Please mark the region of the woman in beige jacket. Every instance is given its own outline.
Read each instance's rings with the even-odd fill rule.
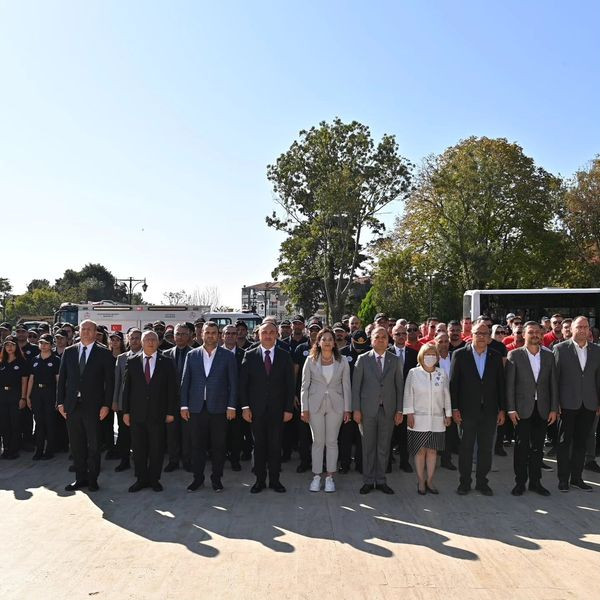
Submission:
[[[327,475],[325,481],[325,492],[335,492],[333,475],[337,469],[338,449],[338,436],[342,422],[348,422],[350,418],[351,402],[350,371],[348,362],[343,360],[335,343],[334,335],[331,329],[325,328],[320,331],[303,368],[301,391],[301,419],[310,425],[313,439],[312,452],[312,462],[313,478],[309,490],[316,492],[320,490],[324,448],[326,448],[326,457]]]

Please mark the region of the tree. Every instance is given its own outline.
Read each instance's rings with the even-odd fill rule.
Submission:
[[[307,131],[300,131],[298,140],[267,169],[267,176],[273,187],[276,202],[283,210],[283,216],[278,216],[276,211],[266,219],[268,225],[289,235],[280,248],[280,263],[276,270],[286,280],[286,291],[299,294],[294,300],[299,304],[308,299],[300,285],[292,283],[292,279],[312,277],[319,282],[320,294],[314,294],[312,298],[323,296],[333,321],[339,320],[344,310],[351,285],[366,257],[363,251],[363,239],[367,234],[378,235],[385,229],[378,216],[382,209],[393,201],[405,198],[410,182],[410,163],[399,155],[395,136],[385,135],[375,147],[369,128],[355,121],[345,124],[337,117],[331,124],[323,122]]]
[[[30,293],[31,292],[36,289],[45,288],[51,288],[49,280],[45,279],[34,279],[27,285],[27,289]]]
[[[11,291],[12,290],[12,286],[10,283],[9,279],[0,277],[0,293],[7,293]]]
[[[374,294],[375,292],[373,286],[367,293],[365,297],[362,301],[357,315],[360,320],[365,327],[367,324],[372,323],[377,313],[377,307],[375,303]]]
[[[116,280],[113,274],[105,267],[99,264],[87,264],[79,272],[68,268],[61,278],[57,279],[54,288],[62,295],[63,301],[76,302],[111,300],[123,303],[129,303],[128,289],[125,284],[115,285]]]
[[[197,288],[190,293],[183,290],[163,293],[163,297],[168,304],[175,305],[188,305],[209,307],[214,312],[220,303],[220,293],[218,287],[214,286],[208,286],[201,290]]]
[[[56,291],[49,288],[38,288],[14,298],[12,302],[7,306],[6,315],[8,320],[15,322],[24,315],[50,317],[60,307],[61,301],[60,294]]]

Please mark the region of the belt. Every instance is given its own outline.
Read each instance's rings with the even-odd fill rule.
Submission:
[[[3,389],[5,391],[10,391],[12,388],[12,386],[4,386]]]
[[[45,388],[50,387],[50,384],[43,384],[39,383],[38,382],[37,387],[42,389]]]

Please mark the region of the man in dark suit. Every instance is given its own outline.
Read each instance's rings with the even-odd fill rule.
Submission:
[[[57,390],[57,408],[66,421],[77,480],[65,487],[66,491],[73,491],[87,486],[90,491],[96,491],[98,487],[97,480],[100,468],[100,421],[108,416],[112,404],[114,387],[114,357],[110,351],[96,343],[97,326],[93,321],[85,320],[80,324],[80,342],[65,349],[61,362]]]
[[[559,441],[557,453],[559,488],[560,492],[568,492],[569,484],[585,491],[592,491],[592,487],[583,481],[582,474],[585,457],[586,441],[594,421],[595,415],[600,413],[600,348],[592,343],[588,343],[589,323],[586,317],[580,316],[571,322],[572,338],[556,344],[553,349],[557,371],[561,420],[559,427]]]
[[[407,339],[407,331],[405,326],[398,324],[393,327],[392,332],[394,343],[389,346],[389,351],[393,353],[402,361],[404,381],[406,381],[409,370],[417,366],[417,358],[418,352],[411,348],[405,346]],[[407,443],[407,419],[404,419],[400,425],[394,427],[388,464],[386,472],[392,472],[392,452],[394,447],[397,446],[399,450],[400,465],[399,469],[407,473],[412,473],[413,469],[409,462],[409,455]]]
[[[292,417],[295,388],[295,377],[293,364],[290,353],[276,346],[277,328],[272,322],[264,322],[259,329],[260,346],[247,350],[241,365],[240,382],[240,401],[244,420],[251,424],[255,442],[254,453],[254,465],[256,481],[251,489],[251,493],[260,493],[266,486],[267,463],[269,471],[269,487],[278,492],[282,493],[286,491],[280,480],[282,435],[284,422],[290,421]]]
[[[516,484],[511,493],[516,496],[524,494],[526,481],[529,477],[529,490],[544,496],[551,494],[541,483],[543,451],[547,425],[555,422],[558,415],[558,391],[554,358],[552,353],[542,348],[542,332],[541,325],[534,321],[529,321],[523,326],[525,346],[509,352],[506,365],[506,405],[509,417],[515,427],[514,467]]]
[[[165,468],[165,472],[171,472],[179,469],[180,459],[185,470],[191,471],[191,439],[189,423],[181,419],[179,409],[174,416],[174,421],[166,425],[168,463]],[[175,346],[164,351],[163,355],[172,359],[176,367],[178,397],[181,384],[185,359],[188,353],[192,349],[191,345],[192,331],[187,324],[179,323],[174,329]]]
[[[190,422],[192,445],[192,466],[195,477],[187,489],[192,492],[200,488],[204,481],[204,472],[209,439],[211,444],[212,471],[211,478],[213,490],[219,492],[223,490],[222,479],[226,448],[227,420],[235,419],[238,402],[238,376],[235,358],[232,353],[218,346],[219,331],[216,323],[209,321],[204,324],[202,332],[203,344],[187,353],[182,380],[180,410],[182,419]]]
[[[477,443],[476,489],[486,496],[494,495],[488,484],[487,475],[491,469],[493,438],[496,427],[504,422],[505,389],[504,368],[501,356],[487,346],[491,332],[485,323],[479,322],[472,328],[473,342],[453,352],[451,362],[450,388],[454,422],[463,428],[459,454],[460,484],[457,491],[461,496],[470,492],[473,453],[475,442]]]
[[[153,491],[159,492],[163,490],[160,479],[164,454],[165,436],[165,423],[172,423],[177,409],[177,386],[175,365],[171,359],[159,353],[159,337],[154,331],[145,331],[142,335],[142,352],[128,358],[124,375],[123,390],[123,422],[131,428],[131,440],[137,481],[129,488],[129,492],[137,492],[146,487],[151,487]]]

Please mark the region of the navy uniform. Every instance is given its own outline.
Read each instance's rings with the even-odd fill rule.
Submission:
[[[36,460],[41,458],[46,459],[52,458],[56,449],[56,433],[57,427],[56,412],[56,386],[60,363],[60,359],[57,354],[51,353],[48,358],[42,358],[40,354],[33,359],[30,370],[30,380],[32,384],[30,396],[31,404],[35,420],[35,441],[36,451],[33,458]],[[51,336],[44,335],[41,339],[45,339],[52,343]]]
[[[33,442],[33,415],[31,410],[27,406],[19,411],[20,429],[19,439],[20,447],[23,449],[31,450],[31,446]],[[31,365],[32,360],[40,353],[39,347],[27,341],[21,348],[24,357],[28,362]],[[16,329],[21,329],[18,325]]]

